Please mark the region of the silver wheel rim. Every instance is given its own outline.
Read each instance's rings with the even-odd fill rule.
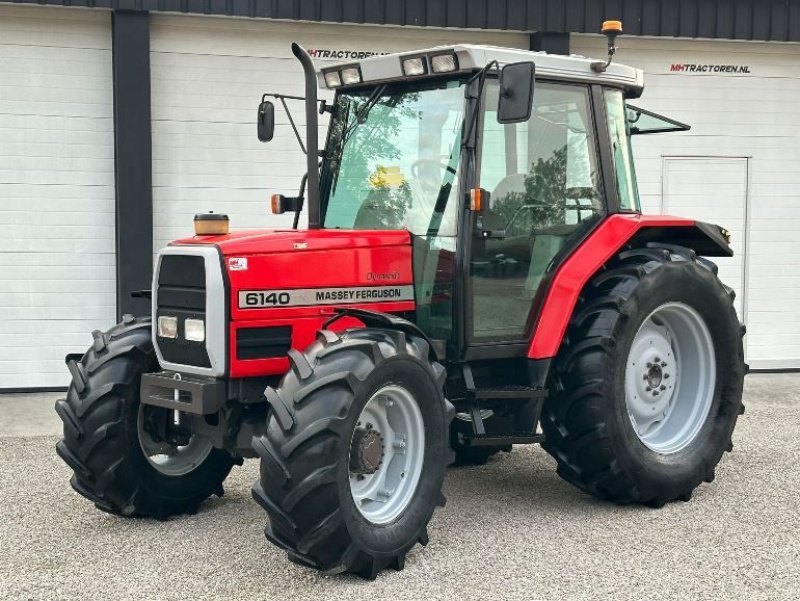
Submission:
[[[358,419],[358,423],[351,442],[350,465],[350,489],[356,508],[372,524],[385,524],[393,521],[405,510],[414,497],[423,467],[425,442],[424,422],[418,404],[408,390],[397,385],[388,385],[377,391],[367,402]],[[381,456],[377,469],[371,473],[366,473],[353,467],[356,437],[366,432],[375,432],[371,436],[373,441],[381,441]]]
[[[168,419],[180,419],[180,412],[143,405],[140,405],[137,423],[138,439],[145,457],[150,465],[163,475],[175,477],[186,475],[202,464],[212,451],[213,445],[210,439],[192,434],[187,445],[175,445],[167,442],[154,440],[150,433],[144,428],[145,410],[163,410],[169,413]]]
[[[694,441],[707,419],[713,398],[716,381],[716,370],[714,346],[710,332],[703,318],[691,307],[682,303],[672,302],[660,306],[645,319],[634,338],[626,363],[625,390],[627,411],[639,440],[650,449],[660,454],[671,454],[679,451]]]

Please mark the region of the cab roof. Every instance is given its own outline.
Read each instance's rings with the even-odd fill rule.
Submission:
[[[359,66],[362,82],[351,86],[395,80],[411,80],[422,79],[440,74],[429,74],[414,76],[404,76],[401,60],[412,57],[427,56],[453,52],[457,55],[458,73],[477,71],[495,60],[501,68],[505,64],[524,61],[534,61],[537,78],[542,78],[605,84],[624,89],[629,98],[639,97],[643,90],[643,72],[639,69],[611,62],[605,72],[597,73],[589,66],[598,60],[576,55],[561,55],[484,45],[458,44],[414,51],[373,56],[356,61],[344,62],[317,70],[319,87],[327,88],[324,73],[350,66]],[[341,88],[352,87],[343,84]]]

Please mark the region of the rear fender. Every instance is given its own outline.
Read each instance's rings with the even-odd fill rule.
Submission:
[[[637,247],[653,243],[675,244],[693,249],[700,256],[732,256],[733,252],[726,239],[727,232],[715,225],[683,218],[660,215],[614,214],[605,219],[557,269],[553,276],[539,315],[534,327],[527,356],[532,359],[544,359],[556,356],[568,324],[581,292],[588,281],[616,254],[626,246]]]

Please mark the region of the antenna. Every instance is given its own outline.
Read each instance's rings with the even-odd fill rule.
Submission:
[[[592,70],[598,73],[605,72],[607,68],[611,63],[617,48],[615,43],[617,36],[622,34],[622,22],[620,21],[608,20],[603,22],[600,32],[606,35],[608,42],[608,58],[606,62],[599,61],[591,63]]]

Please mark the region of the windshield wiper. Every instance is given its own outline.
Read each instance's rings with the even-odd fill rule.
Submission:
[[[365,104],[360,108],[356,114],[356,122],[360,124],[365,122],[371,110],[379,100],[386,88],[386,84],[384,84],[375,88],[368,98]]]

